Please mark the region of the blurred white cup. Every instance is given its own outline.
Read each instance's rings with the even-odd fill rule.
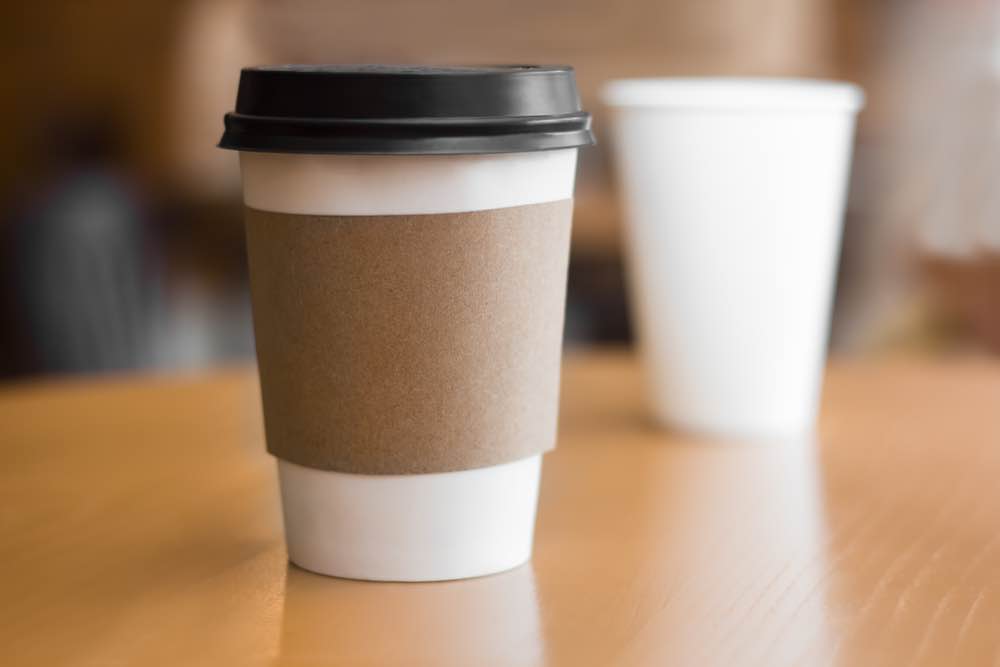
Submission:
[[[626,220],[629,282],[638,340],[656,418],[672,426],[716,436],[743,438],[784,438],[808,434],[814,427],[824,365],[829,316],[844,210],[856,114],[865,99],[860,88],[846,83],[783,79],[637,79],[613,81],[604,88],[603,100],[613,110],[613,137]]]

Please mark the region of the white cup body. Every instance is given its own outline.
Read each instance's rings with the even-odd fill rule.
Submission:
[[[513,568],[527,561],[531,555],[542,455],[494,466],[454,472],[408,475],[367,475],[312,469],[279,459],[278,467],[289,560],[310,571],[355,579],[397,581],[434,581],[480,576]],[[240,159],[246,205],[259,210],[303,215],[399,215],[476,211],[557,201],[572,198],[577,150],[573,149],[487,155],[401,156],[310,155],[242,152]]]
[[[605,90],[605,100],[613,110],[614,143],[625,210],[629,283],[639,346],[647,376],[652,410],[659,420],[677,427],[716,436],[744,438],[799,437],[814,429],[823,369],[835,271],[839,249],[856,113],[863,101],[862,91],[848,84],[786,80],[665,79],[612,82]]]

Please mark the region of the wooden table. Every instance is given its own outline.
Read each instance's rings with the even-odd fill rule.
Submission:
[[[657,430],[644,418],[636,364],[624,353],[573,352],[566,362],[560,447],[545,462],[535,557],[530,565],[496,576],[461,582],[429,584],[373,584],[319,577],[285,563],[273,461],[264,452],[255,375],[248,368],[195,377],[86,380],[10,386],[0,391],[0,508],[0,665],[304,665],[341,664],[500,665],[894,665],[995,664],[1000,659],[1000,363],[989,361],[837,363],[829,371],[819,441],[767,446],[711,443]]]

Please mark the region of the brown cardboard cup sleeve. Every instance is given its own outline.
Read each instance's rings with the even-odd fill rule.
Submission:
[[[555,445],[560,360],[572,200],[462,213],[379,216],[311,216],[246,210],[247,237],[256,338],[268,450],[277,457],[312,468],[362,474],[407,474],[445,472],[498,465],[544,452]]]

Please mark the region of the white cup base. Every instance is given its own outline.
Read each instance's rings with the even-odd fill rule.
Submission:
[[[772,424],[748,423],[730,420],[723,416],[712,418],[699,418],[688,415],[681,416],[663,411],[661,406],[654,405],[651,409],[653,420],[663,428],[696,437],[716,441],[753,444],[778,444],[788,442],[807,441],[815,437],[815,425],[813,420],[804,423]]]
[[[289,559],[298,566],[317,573],[344,578],[379,581],[434,581],[476,577],[512,569],[530,560],[541,465],[541,454],[498,466],[453,472],[412,475],[360,475],[313,469],[278,459],[278,467]]]

